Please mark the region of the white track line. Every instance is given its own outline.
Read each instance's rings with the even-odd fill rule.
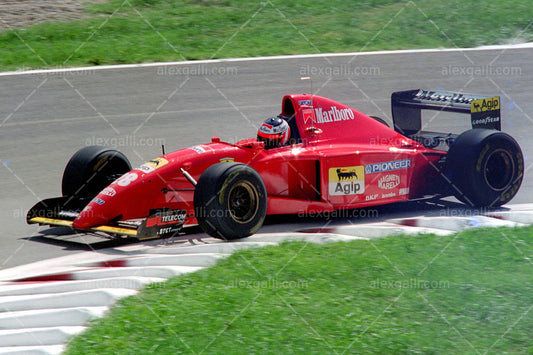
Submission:
[[[380,55],[401,54],[433,53],[454,52],[466,52],[477,51],[500,50],[529,49],[533,49],[533,42],[528,43],[501,45],[495,45],[472,48],[448,48],[426,49],[404,50],[379,51],[367,52],[331,53],[273,56],[259,57],[237,58],[186,61],[146,63],[136,64],[112,65],[85,67],[60,68],[50,69],[6,72],[0,73],[0,77],[11,76],[59,73],[106,70],[113,69],[128,69],[184,65],[195,65],[219,63],[249,62],[256,61],[282,60],[333,57],[368,56]]]

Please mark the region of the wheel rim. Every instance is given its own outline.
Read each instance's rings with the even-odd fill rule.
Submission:
[[[257,191],[253,185],[248,182],[243,181],[233,185],[228,195],[228,210],[232,218],[237,222],[243,224],[250,222],[256,216],[258,209],[258,202],[259,200]]]
[[[497,149],[488,156],[485,162],[484,169],[485,179],[490,188],[496,191],[501,191],[506,189],[510,185],[511,185],[515,169],[513,159],[508,151],[501,149]]]

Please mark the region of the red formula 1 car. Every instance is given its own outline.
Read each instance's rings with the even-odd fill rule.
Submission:
[[[520,187],[524,171],[522,152],[515,139],[500,131],[500,98],[424,90],[412,90],[392,93],[393,130],[384,121],[366,115],[338,102],[322,97],[303,94],[286,95],[282,100],[282,111],[278,117],[287,122],[290,129],[288,145],[266,149],[265,142],[254,138],[230,144],[213,137],[211,142],[165,154],[132,170],[127,158],[116,150],[94,146],[86,147],[77,152],[67,164],[62,181],[62,197],[42,200],[28,212],[27,223],[68,226],[80,230],[105,232],[117,236],[133,236],[139,239],[157,238],[177,233],[185,226],[198,224],[208,235],[227,240],[250,236],[261,227],[266,215],[329,212],[431,197],[455,196],[464,203],[474,206],[497,207],[511,200]],[[470,113],[472,128],[459,135],[423,131],[421,109]]]

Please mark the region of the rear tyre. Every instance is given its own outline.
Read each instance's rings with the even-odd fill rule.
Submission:
[[[127,158],[119,151],[99,146],[88,146],[77,151],[68,162],[63,175],[62,186],[62,192],[63,196],[75,196],[81,198],[94,197],[117,178],[131,170],[131,165]]]
[[[199,179],[195,189],[194,198],[195,215],[201,228],[208,234],[216,238],[227,240],[243,238],[255,233],[262,225],[266,216],[267,204],[266,188],[260,175],[252,168],[245,164],[230,162],[226,162],[213,165],[206,169]]]
[[[369,116],[378,122],[381,123],[386,126],[390,128],[389,124],[383,119],[379,117],[375,116]]]
[[[452,145],[447,155],[447,167],[454,195],[463,202],[471,206],[482,207],[498,207],[510,201],[516,194],[522,182],[524,171],[523,155],[518,144],[512,137],[505,133],[487,129],[473,129],[460,134]]]

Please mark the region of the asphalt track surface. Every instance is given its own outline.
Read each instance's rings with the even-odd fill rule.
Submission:
[[[390,122],[390,95],[393,91],[420,88],[448,90],[502,96],[503,131],[512,135],[520,144],[524,153],[526,173],[521,189],[511,203],[533,203],[533,143],[530,138],[533,131],[533,103],[530,84],[533,80],[532,48],[473,51],[437,51],[335,56],[279,58],[123,68],[0,76],[0,269],[6,268],[90,249],[88,236],[55,235],[66,231],[26,225],[25,218],[27,210],[39,200],[60,195],[61,178],[65,165],[73,153],[84,146],[98,144],[117,148],[127,155],[134,167],[161,154],[162,142],[167,152],[207,142],[214,134],[229,142],[255,136],[257,128],[264,119],[280,112],[282,95],[289,93],[310,92],[335,99],[368,114],[379,116]],[[459,132],[469,128],[469,117],[460,115],[433,114],[424,117],[424,123],[433,130]],[[274,220],[263,228],[273,232],[291,230],[330,223],[322,219],[291,219]],[[408,204],[390,206],[379,211],[379,218],[386,218],[399,212],[413,215],[426,213],[424,206]],[[358,216],[337,218],[333,223],[369,222],[369,217]],[[176,243],[193,237],[185,236],[155,243]],[[304,75],[313,78],[312,89],[309,81],[300,81]],[[203,233],[195,233],[194,238],[201,240]],[[76,244],[68,241],[76,237]]]

